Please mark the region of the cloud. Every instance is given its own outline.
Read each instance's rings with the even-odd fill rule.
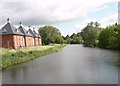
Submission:
[[[87,24],[91,22],[92,20],[92,22],[96,22],[97,20],[98,19],[90,18],[89,17],[87,18],[83,21],[78,24],[75,24],[74,28],[76,29],[76,32],[80,32],[83,28],[87,26]]]
[[[100,20],[100,22],[102,25],[100,26],[105,27],[109,25],[114,24],[118,21],[118,13],[113,11],[113,12]]]
[[[95,18],[87,18],[79,24],[75,24],[74,28],[75,28],[77,32],[82,30],[88,23],[92,21],[95,22],[96,22],[96,21],[100,23],[100,26],[104,28],[108,26],[109,25],[115,24],[118,20],[118,12],[117,11],[113,11],[111,12],[107,15],[102,18],[97,19]]]
[[[1,23],[4,23],[7,17],[9,17],[14,24],[18,24],[20,21],[26,25],[33,25],[50,24],[55,23],[64,22],[76,19],[82,19],[87,18],[85,17],[90,15],[87,15],[91,12],[96,11],[96,9],[102,9],[105,4],[113,2],[117,2],[119,0],[92,0],[93,3],[91,3],[91,0],[28,0],[20,0],[22,1],[14,0],[2,0],[1,3],[2,4],[0,8],[0,17],[2,17],[2,19]]]

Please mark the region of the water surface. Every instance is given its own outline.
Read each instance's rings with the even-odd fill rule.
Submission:
[[[2,74],[3,84],[117,84],[118,82],[118,68],[113,65],[118,59],[119,55],[120,56],[118,52],[116,51],[107,50],[96,48],[88,48],[84,47],[81,45],[69,45],[65,47],[61,50],[62,51],[53,54],[41,57],[26,63],[21,64],[14,66],[11,67],[4,70],[3,70]]]

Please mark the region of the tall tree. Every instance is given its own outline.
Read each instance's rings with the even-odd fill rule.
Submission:
[[[61,36],[61,34],[58,28],[51,26],[46,26],[39,28],[39,32],[42,38],[43,45],[44,43],[45,45],[48,44],[52,43],[56,43],[56,39],[57,41],[56,36],[57,37],[61,37],[60,40],[61,39],[64,39],[62,37]],[[62,40],[62,41],[63,41],[64,40]],[[59,42],[59,43],[60,43],[61,42]],[[57,42],[57,43],[58,43],[58,42]]]
[[[101,25],[97,22],[95,22],[95,27],[99,27]]]
[[[81,35],[83,39],[84,43],[84,46],[93,47],[95,47],[96,46],[98,42],[98,38],[101,28],[100,29],[97,25],[97,27],[93,25],[95,23],[93,22],[89,22],[91,23],[87,23],[89,24],[82,30]]]
[[[114,25],[107,27],[102,31],[101,32],[99,36],[99,47],[104,48],[115,49],[120,50],[120,25],[114,24],[116,25]]]

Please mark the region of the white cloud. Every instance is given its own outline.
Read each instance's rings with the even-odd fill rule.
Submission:
[[[86,19],[78,24],[74,24],[76,25],[74,26],[77,32],[82,30],[86,25],[87,27],[87,24],[91,22],[92,20],[92,22],[96,22],[97,20],[98,19],[90,18],[86,18]]]
[[[100,7],[108,3],[115,2],[119,1],[117,0],[85,0],[28,0],[20,0],[22,1],[14,0],[2,0],[1,5],[2,3],[1,9],[0,7],[0,12],[2,19],[3,22],[5,22],[5,20],[8,16],[13,22],[14,23],[19,23],[19,21],[22,21],[24,24],[29,25],[49,24],[59,22],[63,22],[79,18],[84,18],[89,15],[87,14],[94,11],[96,11],[96,9],[101,9],[104,7]]]
[[[77,24],[74,26],[77,32],[82,30],[88,23],[92,21],[95,22],[96,22],[96,21],[100,23],[101,27],[105,28],[106,27],[110,25],[115,24],[118,20],[118,15],[117,11],[112,11],[111,13],[102,18],[97,19],[91,18],[85,18],[87,19],[82,22],[78,24]]]
[[[105,27],[109,25],[114,24],[118,21],[118,13],[116,12],[112,12],[112,13],[105,17],[100,20],[100,22],[102,25],[100,26]]]

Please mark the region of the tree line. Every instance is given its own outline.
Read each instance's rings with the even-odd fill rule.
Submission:
[[[46,45],[51,43],[55,44],[53,43],[62,44],[64,43],[69,44],[82,44],[86,47],[98,47],[102,48],[113,49],[120,50],[120,25],[116,23],[113,25],[111,25],[105,28],[101,28],[99,23],[97,22],[91,22],[87,24],[87,26],[83,28],[81,32],[75,33],[71,34],[73,35],[62,36],[58,28],[51,26],[46,26],[39,28],[39,32],[42,38],[43,45],[44,44]]]
[[[61,35],[61,33],[58,28],[51,26],[45,26],[40,28],[38,29],[40,30],[38,30],[42,38],[42,43],[45,45],[52,44],[50,43],[56,44],[54,43],[59,44],[64,44],[62,43],[69,44],[81,44],[82,42],[83,41],[81,36],[80,33],[75,34],[74,32],[71,36],[68,35],[65,37]]]
[[[81,35],[82,37],[84,42],[83,45],[89,47],[96,47],[96,46],[101,48],[110,49],[120,50],[120,25],[116,23],[112,25],[110,25],[105,28],[101,28],[99,23],[97,22],[91,22],[81,31]]]

